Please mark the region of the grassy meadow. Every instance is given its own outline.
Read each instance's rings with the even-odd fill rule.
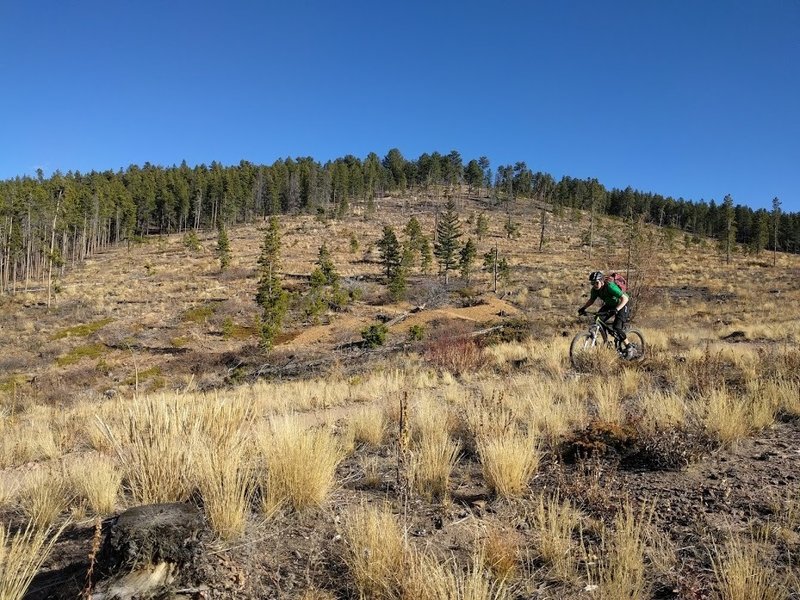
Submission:
[[[749,599],[800,599],[800,255],[736,252],[728,264],[713,241],[643,224],[637,226],[604,217],[595,220],[591,247],[586,243],[590,214],[548,214],[541,252],[542,212],[528,203],[496,208],[472,197],[457,201],[463,234],[477,243],[479,258],[468,285],[455,273],[449,283],[413,264],[404,300],[391,300],[376,243],[387,224],[399,234],[413,214],[430,238],[439,201],[410,197],[379,199],[375,215],[324,221],[308,215],[281,217],[283,283],[293,294],[288,320],[271,353],[258,349],[257,260],[265,226],[230,227],[231,264],[223,273],[215,253],[216,236],[203,232],[194,248],[179,234],[112,249],[66,270],[50,310],[38,281],[0,303],[0,598],[74,598],[99,582],[86,583],[99,523],[141,503],[188,502],[201,507],[208,526],[203,569],[173,574],[171,586],[206,598],[399,599]],[[604,350],[576,369],[569,363],[569,342],[589,324],[575,315],[588,293],[587,273],[596,269],[628,273],[634,299],[634,325],[643,331],[648,345],[644,361],[626,363]],[[304,302],[319,247],[325,240],[350,301],[339,310],[307,311]],[[480,269],[482,256],[495,248],[511,267],[494,292],[491,274]],[[377,349],[360,344],[363,328],[400,317]],[[474,225],[483,212],[490,232],[478,240]],[[518,230],[507,236],[509,219]]]

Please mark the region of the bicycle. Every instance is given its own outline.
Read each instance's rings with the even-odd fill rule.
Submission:
[[[646,346],[644,337],[641,331],[635,328],[626,328],[625,332],[632,348],[627,355],[624,353],[622,341],[618,338],[613,326],[602,318],[602,313],[587,313],[593,320],[587,332],[578,333],[573,339],[570,345],[570,360],[574,368],[578,368],[581,362],[580,357],[604,347],[613,347],[622,360],[639,362],[644,358]]]

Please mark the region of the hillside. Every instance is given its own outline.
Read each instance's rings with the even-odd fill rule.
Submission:
[[[413,215],[430,238],[441,202],[399,196],[379,200],[371,219],[357,213],[336,221],[304,215],[280,217],[283,283],[294,295],[287,322],[272,351],[260,351],[255,297],[264,224],[230,228],[232,264],[221,273],[214,234],[199,234],[199,248],[190,248],[182,234],[148,237],[131,246],[113,246],[66,270],[49,310],[43,288],[0,297],[0,433],[0,516],[13,530],[33,518],[39,527],[70,522],[32,584],[30,598],[72,598],[83,589],[97,516],[106,519],[140,503],[182,501],[202,509],[207,525],[192,563],[170,568],[172,583],[155,589],[194,598],[587,598],[735,598],[736,575],[747,567],[775,582],[781,597],[799,597],[796,556],[800,546],[800,490],[798,486],[800,423],[800,255],[734,252],[728,265],[713,240],[685,238],[676,231],[599,216],[594,223],[590,259],[588,213],[548,214],[541,252],[541,210],[526,200],[508,210],[471,197],[456,202],[464,236],[477,242],[476,269],[467,287],[456,273],[447,287],[439,277],[412,266],[405,300],[391,302],[376,244],[387,224],[399,234]],[[625,364],[608,352],[575,369],[568,357],[569,340],[587,325],[574,314],[588,293],[587,273],[593,269],[626,271],[632,284],[636,324],[649,342],[645,360]],[[311,274],[324,241],[351,301],[340,309],[303,314]],[[490,273],[480,270],[483,255],[495,247],[511,268],[494,294]],[[377,322],[390,323],[384,345],[371,349],[362,343],[361,330]],[[291,479],[279,485],[278,469],[307,471],[298,496]],[[106,503],[96,501],[98,485],[75,473],[102,475]],[[474,226],[480,213],[488,217],[489,232],[478,241]],[[311,455],[298,450],[282,464],[285,449],[306,443]],[[494,592],[471,596],[462,590],[471,584]],[[461,586],[461,596],[430,584]],[[361,547],[370,548],[368,565],[359,560]],[[52,493],[43,501],[41,487],[49,479]],[[96,595],[110,588],[104,573]]]

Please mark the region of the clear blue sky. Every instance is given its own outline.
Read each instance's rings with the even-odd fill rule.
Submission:
[[[410,160],[425,152],[458,150],[466,161],[486,154],[494,167],[519,161],[556,176],[596,177],[608,187],[633,187],[670,196],[718,201],[730,193],[736,203],[768,207],[777,195],[786,211],[800,211],[800,0],[598,0],[455,2],[242,1],[0,0],[0,179],[43,171],[117,169],[146,162],[162,165],[249,161],[268,164],[281,157],[311,156],[321,161],[349,154],[363,157],[372,150],[382,156],[395,146]]]

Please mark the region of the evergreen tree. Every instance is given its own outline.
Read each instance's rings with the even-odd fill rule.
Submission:
[[[219,219],[218,226],[217,255],[220,261],[220,270],[224,273],[230,265],[231,259],[230,244],[226,228],[223,221]]]
[[[769,243],[770,215],[766,210],[760,209],[754,214],[753,231],[751,232],[749,248],[754,254],[759,255],[762,249],[767,248]]]
[[[304,300],[305,305],[304,309],[307,316],[316,323],[321,312],[328,308],[339,310],[347,304],[349,298],[347,292],[342,290],[339,284],[340,279],[326,244],[324,242],[318,253],[317,265],[310,275],[310,290]]]
[[[260,346],[267,351],[272,348],[275,339],[280,332],[288,303],[288,295],[283,289],[279,273],[280,263],[280,236],[278,217],[272,216],[269,221],[269,226],[264,239],[258,261],[259,269],[259,280],[257,290],[256,301],[262,309],[260,339]]]
[[[732,196],[726,195],[723,201],[722,207],[723,227],[721,242],[726,256],[726,263],[730,263],[730,256],[734,246],[736,238],[736,229],[735,214]]]
[[[460,256],[459,267],[461,275],[468,285],[470,282],[470,278],[474,261],[477,254],[477,248],[470,237],[460,251]]]
[[[458,255],[459,247],[458,240],[461,236],[459,216],[456,211],[455,203],[451,198],[447,203],[444,210],[438,220],[436,232],[436,240],[434,244],[434,253],[440,266],[440,272],[444,274],[446,284],[449,283],[449,271],[455,268],[458,260]]]
[[[489,222],[487,217],[482,211],[478,216],[476,222],[475,233],[479,241],[480,241],[487,235],[488,231]]]
[[[334,286],[338,284],[339,276],[332,260],[331,255],[326,243],[323,243],[318,252],[317,265],[323,277],[324,285]]]
[[[392,227],[386,225],[383,229],[383,236],[377,243],[379,248],[387,279],[391,281],[397,270],[401,268],[402,257],[400,244]]]
[[[497,291],[497,281],[500,279],[507,283],[510,278],[510,267],[506,258],[500,256],[496,248],[495,248],[484,254],[483,259],[483,268],[493,274],[493,287],[495,294]]]
[[[412,216],[404,228],[404,234],[406,238],[403,251],[403,264],[406,269],[412,269],[421,253],[422,243],[426,242],[425,236],[423,235],[421,226],[417,218]]]
[[[465,170],[465,180],[469,187],[470,192],[476,189],[480,189],[483,182],[483,172],[477,160],[474,159],[469,161]]]
[[[426,237],[423,237],[420,242],[419,251],[420,249],[420,268],[424,274],[429,272],[433,262],[433,257],[430,243]]]
[[[776,265],[778,242],[778,228],[780,223],[781,211],[781,203],[778,197],[774,197],[772,203],[772,223],[773,245],[773,266]]]

